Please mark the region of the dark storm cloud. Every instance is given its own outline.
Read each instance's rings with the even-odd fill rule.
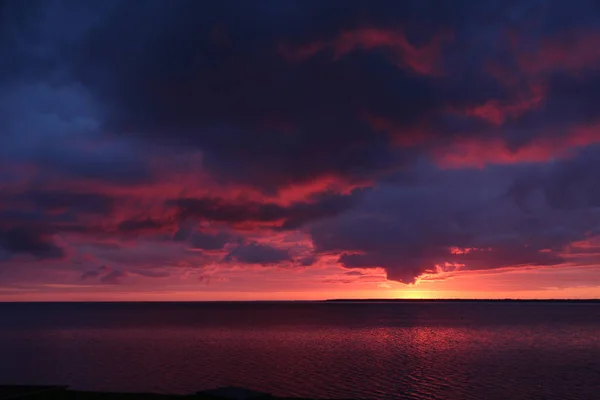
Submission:
[[[218,250],[222,249],[225,245],[235,238],[231,235],[227,234],[226,232],[220,232],[215,234],[211,234],[199,232],[194,232],[191,236],[189,240],[191,248],[206,250]]]
[[[87,271],[82,274],[81,279],[83,280],[92,278],[96,278],[100,276],[109,272],[110,268],[107,266],[101,266],[96,269]]]
[[[273,203],[266,203],[243,201],[229,201],[218,198],[185,198],[169,201],[167,204],[177,206],[180,221],[191,218],[205,219],[211,221],[224,222],[233,224],[247,222],[270,223],[277,223],[279,228],[285,230],[296,229],[309,222],[319,219],[330,217],[346,211],[359,201],[365,190],[356,189],[347,195],[331,193],[323,193],[313,196],[310,202],[296,202],[286,206]]]
[[[592,208],[600,207],[600,163],[598,157],[600,154],[599,147],[595,145],[594,151],[588,151],[581,157],[561,163],[555,168],[551,172],[548,183],[543,188],[550,205],[555,208],[571,209]]]
[[[529,172],[518,177],[509,189],[509,195],[525,210],[530,210],[536,206],[535,199],[542,196],[551,208],[559,210],[573,210],[592,209],[600,207],[600,162],[600,145],[593,145],[583,149],[573,158],[557,161],[550,165],[531,168]]]
[[[123,139],[114,139],[108,142],[102,133],[101,108],[88,90],[79,83],[65,82],[54,83],[46,82],[24,82],[15,81],[0,87],[0,128],[3,134],[0,138],[0,155],[2,160],[17,165],[28,165],[35,169],[40,176],[47,177],[59,176],[65,178],[111,183],[125,185],[148,182],[152,179],[147,160],[148,155],[143,152],[148,149],[140,144]]]
[[[252,242],[250,243],[241,245],[232,250],[226,257],[226,261],[235,261],[244,264],[254,264],[269,265],[292,261],[292,257],[287,250],[279,249],[269,245]]]
[[[147,183],[153,181],[153,177],[143,156],[134,153],[142,149],[131,148],[125,153],[121,152],[117,153],[112,150],[107,152],[100,151],[88,152],[73,150],[67,156],[59,154],[45,155],[39,157],[35,160],[41,167],[45,166],[51,171],[56,171],[63,176],[69,176],[75,179],[81,179],[100,182],[105,182],[126,185],[132,185],[142,183]]]
[[[317,255],[312,254],[307,256],[299,258],[298,260],[298,264],[301,266],[306,266],[304,267],[312,266],[318,260],[316,256]]]
[[[130,232],[140,233],[141,231],[148,230],[157,230],[163,227],[164,223],[149,218],[143,219],[131,219],[123,221],[118,224],[117,228],[119,232],[127,233]]]
[[[121,283],[122,278],[127,277],[127,273],[123,271],[113,269],[105,275],[100,278],[100,282],[104,284],[113,285],[115,285]]]
[[[394,150],[390,142],[411,140],[418,130],[428,131],[430,144],[458,135],[481,134],[482,125],[457,124],[447,113],[453,109],[471,117],[518,124],[507,129],[487,127],[492,135],[506,136],[515,148],[542,134],[546,118],[570,120],[572,112],[556,112],[554,104],[560,104],[579,83],[571,77],[557,90],[551,90],[547,113],[537,100],[532,106],[512,81],[526,85],[547,84],[533,79],[526,68],[570,69],[555,52],[561,44],[545,46],[526,63],[519,62],[523,52],[533,45],[576,28],[590,30],[598,28],[593,3],[579,3],[575,9],[562,5],[545,6],[536,0],[514,3],[491,1],[475,3],[467,1],[377,2],[351,1],[342,9],[320,2],[269,1],[258,3],[178,1],[146,1],[144,7],[122,0],[84,6],[79,2],[34,2],[27,8],[11,1],[3,9],[7,24],[3,36],[13,63],[45,60],[46,70],[28,72],[38,78],[58,75],[83,87],[76,92],[89,99],[98,127],[113,135],[158,143],[198,147],[203,152],[205,166],[222,180],[249,183],[268,191],[293,182],[306,181],[329,173],[360,181],[411,161],[416,152]],[[49,163],[61,170],[76,171],[90,177],[106,173],[132,183],[144,179],[146,171],[136,160],[102,163],[109,155],[92,162],[65,157],[49,158]],[[373,128],[368,115],[387,119],[396,127],[395,132]],[[526,129],[519,117],[539,107],[536,129]],[[281,52],[282,44],[290,51],[308,55],[291,62]],[[506,69],[501,80],[489,72],[488,64]],[[520,46],[511,45],[509,33],[514,31]],[[579,25],[573,15],[588,15]],[[520,127],[518,142],[512,132]],[[436,73],[429,77],[428,68],[435,68]],[[588,105],[587,115],[596,115]]]
[[[39,190],[33,190],[13,196],[9,201],[18,201],[23,205],[28,205],[43,212],[73,212],[77,213],[106,215],[111,213],[114,209],[116,199],[110,196],[96,193],[88,193],[74,192],[59,190],[54,191],[50,190],[43,191]]]
[[[4,191],[0,192],[0,230],[21,234],[23,243],[39,242],[49,246],[54,242],[50,239],[53,234],[68,233],[92,233],[100,234],[106,231],[100,224],[94,225],[99,218],[110,217],[118,207],[118,199],[110,195],[93,192],[61,189],[53,190],[48,188],[42,189],[26,189],[19,191],[17,187],[9,187]],[[12,237],[13,233],[7,236]]]
[[[28,254],[41,259],[64,257],[64,252],[51,238],[57,233],[142,235],[178,227],[172,239],[202,250],[220,250],[237,240],[224,232],[243,224],[247,231],[257,226],[293,231],[308,226],[317,254],[337,253],[341,264],[350,268],[385,267],[389,278],[410,283],[423,273],[447,269],[489,269],[528,265],[563,264],[562,250],[572,242],[585,239],[597,230],[599,200],[597,148],[581,149],[600,140],[599,76],[600,16],[597,2],[491,1],[345,1],[342,7],[337,2],[272,0],[256,2],[226,1],[24,1],[0,1],[0,162],[15,169],[0,172],[0,185],[8,182],[22,192],[23,204],[14,204],[13,192],[0,192],[0,247],[3,255]],[[331,190],[283,205],[286,199],[252,201],[239,197],[194,197],[195,189],[182,186],[167,193],[160,191],[166,210],[135,209],[135,217],[124,211],[118,221],[81,222],[81,216],[116,214],[117,202],[103,192],[103,185],[132,193],[136,185],[169,182],[179,160],[190,154],[201,154],[202,167],[218,185],[257,188],[268,199],[298,184],[325,178],[341,183],[370,185],[374,188],[340,195]],[[228,258],[243,264],[275,264],[293,259],[287,251],[241,239]],[[28,187],[51,179],[69,182],[79,190],[35,191]],[[90,273],[107,283],[117,283],[127,272],[109,269]],[[228,225],[222,233],[196,232],[198,220]],[[493,165],[480,169],[440,170],[439,165],[455,167]],[[451,147],[457,145],[459,162],[452,163]],[[299,260],[302,265],[314,264],[316,255]]]
[[[352,212],[328,221],[312,224],[311,233],[317,252],[342,252],[339,262],[349,268],[384,267],[390,279],[410,283],[423,273],[455,269],[489,269],[535,265],[552,265],[564,263],[563,252],[570,243],[592,237],[594,229],[598,229],[600,215],[593,202],[597,194],[592,183],[597,170],[584,160],[596,160],[584,151],[578,158],[551,165],[497,167],[484,170],[461,170],[439,171],[423,169],[421,182],[408,187],[382,185],[367,195],[362,203]],[[574,166],[581,166],[566,192],[553,190],[564,185]],[[557,201],[562,204],[574,201],[572,195],[580,202],[577,207],[557,207]],[[531,187],[520,176],[537,177]]]
[[[65,257],[65,251],[54,242],[51,236],[39,230],[26,227],[14,227],[6,229],[0,229],[0,248],[12,255],[29,255],[41,260],[48,259],[60,259]]]
[[[111,268],[111,267],[107,265],[103,265],[95,269],[84,272],[81,277],[82,280],[90,280],[88,279],[96,280],[102,284],[111,285],[115,285],[120,284],[122,279],[128,276],[129,274],[123,270]],[[162,276],[153,276],[151,271],[145,272],[140,275],[151,277],[165,277],[160,274]]]
[[[0,229],[9,230],[25,231],[37,237],[47,237],[44,241],[50,243],[48,235],[64,232],[93,232],[93,228],[83,221],[112,215],[117,203],[116,199],[110,196],[96,193],[60,190],[38,189],[32,189],[14,193],[0,193]]]
[[[50,233],[77,233],[91,236],[122,235],[153,235],[178,227],[172,236],[174,241],[187,241],[191,247],[207,250],[215,250],[221,248],[227,243],[235,240],[236,236],[223,232],[212,234],[197,231],[197,222],[204,221],[235,225],[256,224],[277,230],[294,230],[302,227],[312,221],[329,218],[350,210],[365,193],[366,189],[357,189],[348,194],[339,194],[328,192],[323,192],[309,196],[306,201],[300,201],[285,205],[275,203],[207,197],[193,198],[185,198],[167,201],[164,210],[154,213],[144,210],[122,210],[119,206],[119,198],[105,194],[59,190],[30,190],[15,194],[0,196],[0,204],[4,209],[0,210],[0,227],[7,229],[17,226],[23,226],[32,231],[39,230]],[[122,221],[114,221],[114,216],[123,211],[127,213]],[[112,217],[106,221],[98,217]]]
[[[197,230],[195,221],[188,220],[180,222],[177,231],[173,234],[172,239],[177,242],[186,241],[191,248],[209,251],[216,250],[220,250],[224,248],[226,244],[239,240],[239,237],[225,231],[222,231],[214,233],[205,232]]]
[[[320,2],[264,2],[259,3],[174,1],[169,3],[149,1],[144,8],[122,1],[96,19],[71,49],[69,60],[72,76],[88,88],[104,109],[104,127],[118,135],[166,144],[192,146],[204,152],[204,165],[221,180],[250,183],[268,192],[291,182],[307,181],[327,173],[362,181],[411,161],[415,153],[393,149],[392,141],[409,141],[418,129],[428,130],[430,146],[458,135],[480,135],[482,127],[462,124],[459,130],[446,114],[453,109],[473,118],[508,122],[507,128],[486,128],[493,136],[506,136],[513,150],[543,134],[548,117],[571,122],[572,112],[556,112],[554,105],[565,101],[567,88],[579,85],[570,74],[565,89],[549,91],[546,111],[543,96],[533,102],[527,85],[547,85],[533,78],[525,66],[548,64],[548,70],[571,68],[553,55],[552,45],[527,64],[518,63],[527,46],[511,46],[509,30],[516,32],[517,41],[534,44],[576,28],[569,6],[547,6],[535,1],[512,3],[490,1],[477,3],[433,1],[425,2],[348,2],[342,11]],[[367,115],[389,119],[397,128],[395,133],[371,127]],[[292,62],[281,53],[282,43],[292,52],[303,52],[311,55]],[[499,80],[486,71],[489,64],[505,67],[507,76]],[[577,5],[578,13],[594,11],[593,3]],[[546,21],[532,33],[526,29],[537,18]],[[535,118],[537,129],[526,129],[526,120]],[[585,29],[596,29],[591,19],[584,24]],[[426,64],[439,72],[430,76]],[[588,116],[598,114],[588,106]],[[513,131],[520,128],[518,141]],[[440,35],[449,39],[435,42]],[[493,49],[487,43],[499,42]]]
[[[450,30],[461,26],[444,13],[459,17],[462,13],[440,1],[417,7],[389,3],[372,6],[360,3],[349,4],[342,12],[317,2],[271,2],[241,5],[237,2],[202,3],[190,1],[147,2],[144,9],[124,1],[100,23],[84,35],[71,60],[75,79],[83,82],[107,109],[107,130],[164,143],[196,146],[204,152],[204,165],[223,180],[250,183],[269,191],[291,182],[306,181],[324,174],[335,174],[351,179],[365,179],[402,163],[390,145],[390,139],[386,132],[375,132],[365,119],[364,114],[384,115],[406,129],[445,109],[450,99],[464,104],[464,89],[443,84],[441,92],[436,86],[439,80],[419,76],[410,68],[402,68],[384,52],[374,51],[351,52],[334,61],[328,53],[300,63],[291,63],[277,51],[282,42],[301,45],[334,37],[343,29],[357,29],[364,10],[368,25],[381,25],[381,29],[397,29],[389,18],[391,12],[404,19],[421,18],[432,29],[432,35],[415,28],[411,38],[417,43],[431,41],[437,30]],[[401,61],[409,65],[417,55],[408,52]],[[434,56],[443,56],[441,45]]]
[[[522,50],[574,29],[597,30],[596,5],[583,1],[576,6],[555,4],[549,6],[537,1],[514,2],[488,1],[475,3],[467,1],[378,2],[348,1],[342,10],[322,2],[269,1],[257,3],[180,1],[144,1],[144,7],[125,1],[111,1],[100,4],[81,2],[33,2],[26,7],[14,0],[3,6],[5,50],[14,64],[30,65],[36,60],[47,68],[28,72],[27,76],[71,80],[89,91],[97,109],[98,125],[116,135],[174,144],[196,146],[204,152],[204,164],[221,179],[252,183],[266,190],[329,173],[361,180],[410,160],[413,152],[396,153],[390,146],[389,132],[374,131],[364,116],[374,115],[392,120],[403,136],[411,136],[420,122],[429,121],[434,138],[468,134],[468,129],[455,133],[445,113],[449,110],[465,110],[495,99],[501,112],[518,116],[513,103],[522,101],[507,80],[528,82],[526,66],[547,64],[549,69],[567,69],[549,48],[524,66],[517,62]],[[279,53],[283,42],[292,50],[313,49],[301,61],[291,62]],[[507,67],[509,78],[499,82],[486,71],[489,63]],[[429,76],[413,66],[425,63],[436,60],[439,76]],[[508,38],[512,30],[523,45],[515,47]],[[120,168],[123,173],[137,166],[133,162]],[[440,35],[449,39],[433,44]],[[18,71],[8,65],[5,73]],[[578,84],[572,78],[566,86]],[[546,116],[557,116],[553,109]],[[561,90],[552,94],[563,97]],[[528,135],[542,134],[536,130]]]

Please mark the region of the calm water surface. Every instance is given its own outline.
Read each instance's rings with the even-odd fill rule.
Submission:
[[[402,399],[600,399],[600,304],[570,303],[477,303],[218,303],[8,304],[0,304],[0,384],[68,384],[75,388],[108,391],[143,391],[185,393],[226,385],[239,385],[280,395],[343,398]]]

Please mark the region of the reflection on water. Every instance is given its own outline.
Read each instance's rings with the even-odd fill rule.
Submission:
[[[111,391],[150,391],[184,393],[223,385],[238,385],[287,396],[436,399],[600,399],[600,304],[536,303],[391,303],[380,304],[312,303],[209,303],[200,304],[0,304],[0,383],[45,384],[69,384],[76,388]]]

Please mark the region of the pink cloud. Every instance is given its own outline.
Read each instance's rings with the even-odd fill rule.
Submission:
[[[513,45],[518,53],[517,59],[520,70],[529,75],[534,76],[560,70],[575,74],[587,69],[595,69],[600,61],[600,33],[581,30],[562,32],[555,36],[543,38],[540,43],[527,43],[521,44],[518,38],[514,38]]]
[[[423,122],[411,127],[401,126],[390,119],[366,113],[365,113],[363,119],[367,121],[376,132],[383,132],[390,137],[394,145],[401,147],[412,147],[423,143],[432,137],[428,131],[425,123]]]
[[[539,84],[529,84],[525,90],[517,91],[514,97],[508,101],[500,101],[496,99],[491,99],[482,104],[471,106],[463,110],[465,115],[479,118],[498,126],[503,125],[507,119],[519,117],[528,111],[540,107],[545,99],[546,95],[546,90],[544,86]]]
[[[285,44],[280,46],[280,53],[286,58],[293,61],[302,61],[313,57],[317,54],[327,49],[332,50],[334,61],[356,50],[368,50],[380,49],[386,51],[392,62],[401,68],[409,70],[420,75],[438,75],[441,71],[440,59],[443,45],[452,39],[452,34],[444,33],[433,36],[429,42],[420,46],[411,43],[403,31],[377,28],[360,28],[352,30],[344,30],[335,38],[315,42],[296,47]]]
[[[498,126],[503,125],[507,119],[516,118],[531,110],[540,108],[543,104],[547,94],[547,82],[552,72],[560,71],[575,76],[586,70],[596,69],[600,59],[600,33],[588,31],[580,31],[562,32],[555,36],[542,38],[538,41],[524,40],[518,32],[511,31],[506,34],[509,40],[509,50],[515,61],[515,68],[504,67],[495,62],[489,62],[486,67],[488,74],[494,78],[512,93],[511,98],[503,101],[496,99],[490,99],[480,104],[472,105],[463,109],[451,110],[453,112],[482,119]]]
[[[553,135],[538,138],[527,144],[515,149],[510,149],[506,142],[500,138],[478,138],[460,139],[447,146],[437,148],[432,151],[432,155],[437,164],[444,168],[458,168],[473,167],[482,168],[486,165],[543,162],[558,158],[568,158],[574,155],[576,150],[595,143],[600,143],[600,125],[574,127],[569,133],[563,136]]]

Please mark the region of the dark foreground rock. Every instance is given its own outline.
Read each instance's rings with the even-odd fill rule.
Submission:
[[[311,399],[287,398],[276,397],[269,394],[238,387],[226,387],[203,391],[187,395],[180,395],[149,393],[130,393],[98,392],[71,390],[66,386],[24,386],[8,385],[6,386],[0,386],[0,400],[117,400],[268,400],[309,400]]]

